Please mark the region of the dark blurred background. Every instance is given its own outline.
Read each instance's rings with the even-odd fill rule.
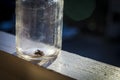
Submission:
[[[120,67],[120,0],[64,0],[65,4],[64,5],[64,15],[63,42],[63,50],[71,52],[82,56],[90,58],[107,63],[113,65]],[[0,3],[0,31],[4,31],[15,35],[15,0],[1,0]]]

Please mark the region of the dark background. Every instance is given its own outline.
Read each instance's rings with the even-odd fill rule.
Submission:
[[[79,55],[90,58],[107,63],[113,65],[120,67],[120,1],[118,0],[76,0],[76,3],[75,0],[63,0],[65,1],[64,12],[63,39],[63,46],[62,48],[63,50],[78,54]],[[0,1],[0,31],[4,31],[15,35],[15,0],[4,0]]]

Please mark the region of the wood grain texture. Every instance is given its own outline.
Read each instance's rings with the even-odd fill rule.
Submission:
[[[47,68],[53,70],[65,75],[69,76],[78,80],[120,80],[120,68],[114,66],[99,62],[100,61],[97,61],[87,58],[71,53],[64,51],[62,51],[62,52],[58,57],[55,62],[54,62]],[[12,51],[11,51],[11,55],[15,50],[15,37],[12,36],[3,32],[0,32],[0,37],[4,35],[4,36],[5,37],[0,40],[1,41],[3,42],[1,46],[1,42],[0,43],[0,49],[2,48],[4,50],[9,52],[10,50],[14,50]],[[7,38],[10,38],[8,39],[12,41],[6,44],[5,40],[3,40]],[[10,46],[12,47],[9,47]]]
[[[79,80],[120,80],[120,68],[113,66],[103,63],[90,59],[83,57],[82,57],[78,55],[63,51],[62,53],[53,64],[48,67],[50,69],[54,70],[58,72],[72,77]]]
[[[5,51],[9,53],[13,53],[17,50],[15,50],[15,44],[16,46],[15,41],[15,36],[9,34],[4,32],[0,32],[0,50],[1,50]]]

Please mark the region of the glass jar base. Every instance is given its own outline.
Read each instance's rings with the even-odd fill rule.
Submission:
[[[45,67],[51,64],[57,57],[61,50],[62,49],[57,48],[53,46],[48,45],[43,43],[39,43],[39,47],[37,43],[35,45],[35,43],[30,41],[26,41],[24,40],[27,44],[27,42],[32,44],[29,44],[30,47],[26,47],[29,45],[24,45],[24,47],[20,48],[22,47],[16,47],[17,52],[17,56],[21,58],[31,62],[35,64],[39,64],[40,66],[44,66]],[[33,46],[30,46],[31,45]]]
[[[41,66],[46,67],[50,65],[52,62],[53,64],[53,62],[57,57],[60,52],[60,50],[58,49],[47,49],[35,48],[31,48],[33,49],[29,49],[22,51],[24,50],[18,49],[17,50],[17,56],[25,60],[29,61],[34,64],[37,64]]]
[[[43,56],[39,57],[41,56],[35,57],[22,54],[17,54],[18,57],[28,61],[34,64],[41,65],[39,66],[47,67],[54,62],[58,55],[53,55],[47,56]],[[56,54],[57,54],[57,53],[56,52]]]

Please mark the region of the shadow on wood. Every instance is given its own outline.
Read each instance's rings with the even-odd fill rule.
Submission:
[[[60,74],[50,70],[48,70],[42,67],[32,64],[31,63],[24,60],[16,57],[5,52],[1,51],[0,52],[0,64],[1,62],[0,67],[0,79],[3,80],[9,80],[7,79],[12,80],[75,80],[71,78]]]

